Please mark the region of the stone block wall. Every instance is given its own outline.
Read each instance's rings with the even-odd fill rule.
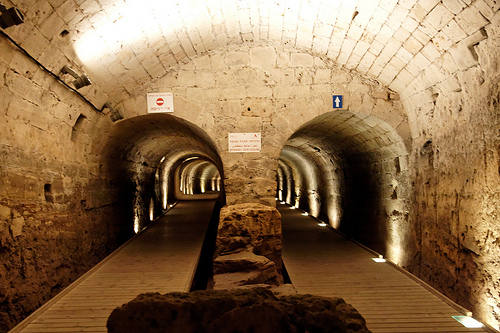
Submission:
[[[84,95],[99,107],[111,96],[128,119],[146,114],[145,92],[174,91],[175,114],[201,128],[211,137],[222,160],[228,203],[251,201],[273,206],[279,155],[288,138],[307,122],[332,110],[331,94],[344,94],[345,109],[382,120],[395,129],[411,154],[409,162],[401,158],[399,166],[414,172],[406,179],[415,185],[408,191],[396,192],[398,200],[386,199],[385,208],[404,198],[414,199],[409,224],[420,251],[410,263],[411,270],[492,324],[500,323],[500,296],[498,292],[498,155],[498,98],[499,6],[498,1],[384,1],[377,7],[373,1],[358,12],[355,0],[342,5],[328,4],[285,8],[276,2],[261,1],[259,11],[249,9],[244,2],[230,2],[225,9],[215,0],[195,10],[181,1],[171,15],[187,18],[153,45],[141,44],[131,51],[117,52],[106,59],[88,62],[103,84],[85,88]],[[56,249],[55,257],[65,256],[72,244],[93,244],[89,262],[102,255],[102,244],[112,244],[121,226],[107,223],[116,188],[110,184],[106,167],[101,168],[102,149],[110,122],[49,76],[0,37],[0,74],[1,156],[0,199],[2,215],[2,260],[20,274],[8,282],[17,291],[37,264],[30,252],[37,242],[46,243],[36,261],[47,264],[51,271],[63,272],[66,266],[52,263],[44,253]],[[109,4],[95,1],[19,1],[15,3],[26,15],[26,23],[8,32],[56,74],[65,64],[78,62],[72,45],[78,33],[98,26],[96,18]],[[139,176],[135,185],[154,172],[148,161],[158,161],[163,153],[147,144],[117,151],[121,160],[135,156],[125,169]],[[228,154],[226,137],[229,132],[262,132],[264,148],[260,154]],[[371,181],[387,169],[398,170],[395,158],[385,158],[359,168],[360,173],[369,170]],[[151,188],[148,184],[136,197],[145,215]],[[5,308],[22,297],[5,290],[0,299]],[[192,24],[193,10],[204,20],[207,33],[200,33]],[[385,198],[391,195],[391,181],[379,184]],[[65,283],[48,281],[53,291],[40,293],[45,298]],[[70,259],[70,273],[86,258]],[[399,92],[404,106],[386,96],[396,96]],[[58,280],[73,279],[73,272]],[[140,148],[148,148],[143,156]]]
[[[500,138],[498,130],[500,126],[500,91],[497,84],[500,80],[498,55],[500,51],[499,27],[500,17],[498,12],[472,48],[452,49],[434,61],[442,66],[440,71],[427,70],[418,77],[419,82],[413,82],[403,94],[403,101],[410,115],[414,139],[412,162],[415,166],[415,229],[420,251],[411,270],[460,304],[473,311],[474,315],[497,328],[500,321],[500,296],[498,292],[500,246],[499,248],[500,185]],[[442,80],[444,74],[449,74],[447,80]],[[435,74],[440,78],[429,79]],[[485,19],[478,16],[479,21]]]
[[[358,174],[366,174],[371,182],[360,184],[356,193],[368,196],[372,194],[372,204],[365,209],[367,217],[375,210],[377,222],[370,227],[381,231],[374,243],[381,245],[377,249],[384,253],[389,238],[388,233],[397,234],[398,225],[404,230],[390,252],[394,260],[401,264],[411,260],[414,252],[406,253],[400,248],[410,235],[410,199],[407,152],[411,144],[410,128],[397,94],[376,82],[362,77],[352,71],[337,66],[324,58],[285,47],[274,42],[230,46],[224,50],[212,51],[194,58],[192,62],[170,68],[170,72],[118,106],[129,119],[144,116],[146,108],[145,92],[174,92],[174,115],[188,121],[202,129],[213,141],[222,161],[227,204],[251,202],[274,206],[277,186],[278,159],[289,138],[306,123],[328,113],[336,121],[330,124],[336,131],[312,129],[303,135],[337,143],[337,148],[329,147],[324,158],[338,150],[344,150],[343,156],[351,156],[352,162],[343,166],[346,170],[357,165],[355,158],[362,161]],[[341,189],[331,183],[339,178],[331,176],[327,182],[318,180],[318,189],[304,184],[303,191],[312,192],[323,205],[322,217],[328,216],[327,206],[341,205]],[[262,151],[258,153],[228,153],[228,133],[262,133]],[[332,98],[334,94],[344,95],[344,108],[335,112]],[[325,174],[339,172],[333,163],[325,163],[320,166]],[[356,202],[357,194],[352,194],[351,211],[359,210],[362,204]],[[357,179],[354,170],[349,179]],[[398,171],[394,161],[400,159]],[[358,115],[347,122],[352,113]],[[337,139],[333,140],[334,133],[339,133]],[[365,229],[365,235],[374,234]],[[392,134],[397,142],[391,141]],[[371,186],[377,190],[368,191]]]
[[[81,275],[107,255],[120,241],[120,226],[114,223],[115,211],[108,181],[102,178],[99,151],[105,137],[99,129],[110,124],[110,120],[98,112],[33,62],[2,36],[0,42],[0,154],[0,331],[6,331]],[[53,70],[57,72],[56,66],[63,66],[66,60],[56,48],[41,53],[40,46],[34,40],[23,43],[35,55],[46,60],[52,55]],[[37,29],[29,24],[24,29],[32,29],[39,34]]]
[[[363,78],[354,72],[335,66],[331,61],[270,42],[231,46],[224,50],[214,51],[195,58],[189,63],[173,67],[167,75],[153,82],[141,92],[174,92],[174,114],[198,126],[212,138],[223,162],[227,203],[256,202],[273,206],[276,194],[276,174],[281,150],[290,136],[305,123],[322,114],[334,111],[332,94],[344,94],[344,108],[382,119],[395,128],[405,144],[409,145],[411,139],[408,124],[401,105],[398,101],[388,101],[388,96],[394,93],[374,81]],[[228,133],[249,133],[262,132],[262,153],[228,153]],[[128,118],[146,113],[145,97],[137,95],[123,101],[119,106]]]

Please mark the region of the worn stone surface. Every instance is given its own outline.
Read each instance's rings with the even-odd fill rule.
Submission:
[[[244,204],[227,205],[221,209],[216,245],[216,251],[218,255],[224,255],[239,252],[245,249],[255,254],[263,256],[274,262],[278,270],[281,271],[281,251],[282,247],[281,240],[281,216],[277,209],[272,207],[251,203],[242,203]]]
[[[283,279],[279,273],[274,262],[261,255],[257,255],[246,250],[240,252],[231,254],[218,256],[214,261],[213,265],[214,283],[214,289],[231,289],[242,286],[261,284],[280,285],[283,283]]]
[[[498,131],[500,127],[500,91],[498,85],[500,78],[498,72],[500,45],[498,24],[487,27],[488,39],[483,41],[476,48],[478,57],[472,67],[461,71],[454,68],[459,89],[448,90],[438,84],[426,89],[420,89],[404,98],[410,112],[414,113],[418,131],[413,150],[415,181],[415,236],[420,245],[420,252],[411,270],[452,299],[469,309],[478,317],[497,328],[500,321],[500,303],[498,283],[500,279],[500,266],[498,260],[500,253],[500,230],[498,222],[500,215],[500,157],[500,137]],[[434,91],[433,99],[426,103],[420,102],[429,91]]]
[[[65,212],[55,212],[45,205],[33,204],[29,206],[15,206],[11,208],[13,215],[0,221],[0,276],[2,280],[0,287],[0,332],[6,332],[15,324],[59,292],[98,262],[107,254],[108,242],[109,238],[102,226],[107,224],[100,215],[111,214],[111,210],[93,212],[89,214],[82,212],[70,215]],[[21,217],[24,221],[21,227],[15,224],[19,222]],[[15,218],[19,211],[23,211],[22,216]],[[5,201],[2,209],[8,207]],[[93,222],[89,223],[89,217]]]
[[[107,326],[109,333],[128,332],[146,333],[161,332],[181,332],[185,333],[212,332],[222,333],[227,332],[253,332],[266,333],[289,332],[368,333],[363,317],[350,305],[339,298],[327,298],[309,295],[275,296],[270,290],[259,288],[247,290],[225,291],[199,291],[188,293],[172,293],[162,295],[158,293],[142,294],[135,299],[114,310],[108,319]]]
[[[281,217],[276,208],[254,203],[227,205],[221,209],[216,244],[216,255],[213,268],[215,289],[229,289],[241,286],[255,284],[264,284],[279,285],[283,283],[283,279],[281,275],[282,268],[281,251]]]
[[[60,85],[50,76],[1,37],[0,42],[0,115],[1,121],[0,162],[0,332],[6,332],[101,260],[124,240],[123,236],[132,230],[131,226],[125,227],[113,222],[113,218],[124,218],[115,209],[110,183],[100,172],[99,158],[96,154],[105,139],[102,135],[96,135],[96,128],[107,124],[103,115],[99,114],[74,93]],[[28,48],[37,47],[46,48],[46,43],[37,44],[39,33],[35,33]],[[76,126],[77,119],[82,119],[83,126]]]

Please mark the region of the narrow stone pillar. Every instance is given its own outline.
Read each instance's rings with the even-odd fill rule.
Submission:
[[[215,289],[232,289],[240,286],[260,284],[277,285],[283,284],[281,255],[282,246],[281,216],[278,209],[256,203],[244,203],[222,207],[220,214],[220,219],[216,244],[216,257],[214,261],[214,275]]]

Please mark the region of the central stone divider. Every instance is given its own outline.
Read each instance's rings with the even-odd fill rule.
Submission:
[[[107,328],[110,333],[139,332],[143,333],[164,332],[208,333],[251,332],[267,333],[292,332],[353,333],[369,333],[364,319],[354,307],[337,297],[321,297],[309,295],[298,295],[291,284],[285,285],[282,276],[287,274],[282,262],[282,234],[281,215],[276,208],[254,203],[243,203],[223,207],[220,211],[213,264],[213,284],[208,284],[207,288],[212,290],[192,290],[188,293],[146,293],[114,310],[108,319]],[[205,241],[213,236],[207,234]]]
[[[214,289],[221,290],[250,287],[255,287],[256,285],[277,287],[283,285],[282,266],[282,242],[281,215],[276,208],[256,203],[243,203],[226,206],[221,209],[216,244],[216,250],[213,268],[214,278]]]

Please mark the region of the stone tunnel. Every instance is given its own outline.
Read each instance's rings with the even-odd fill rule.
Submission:
[[[1,5],[22,12],[22,24],[8,25],[6,9],[0,18],[0,154],[0,331],[7,331],[165,211],[176,200],[219,197],[227,205],[251,202],[275,207],[277,199],[304,210],[414,274],[498,330],[500,323],[500,56],[500,3],[495,0],[285,0],[281,1],[237,0],[161,1],[87,0],[4,0]],[[260,149],[235,153],[228,138],[231,133],[259,133]],[[148,94],[166,93],[171,110],[162,114],[148,107]],[[75,77],[86,73],[92,84],[77,89]],[[67,65],[77,74],[68,73]]]

